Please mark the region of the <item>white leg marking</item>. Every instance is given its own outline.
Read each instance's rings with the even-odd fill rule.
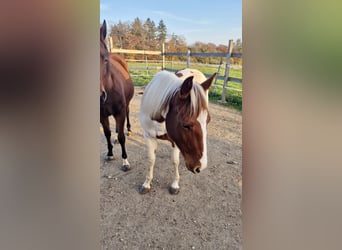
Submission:
[[[156,155],[155,157],[155,152],[157,148],[157,140],[154,138],[145,138],[146,146],[147,144],[148,158],[149,168],[147,176],[146,174],[146,179],[143,185],[144,188],[146,188],[150,189],[150,185],[152,181],[153,177],[153,171]]]
[[[123,166],[128,165],[130,165],[127,159],[123,159]]]
[[[202,170],[206,168],[207,166],[207,132],[206,128],[207,122],[206,124],[208,113],[207,111],[204,111],[199,115],[197,120],[198,120],[200,124],[202,129],[203,141],[203,152],[202,157],[200,160],[201,165],[200,170]]]
[[[176,145],[173,149],[171,157],[171,160],[174,166],[174,174],[175,174],[173,182],[172,181],[171,187],[175,189],[179,189],[179,179],[180,179],[178,167],[179,165],[179,157],[180,151]]]

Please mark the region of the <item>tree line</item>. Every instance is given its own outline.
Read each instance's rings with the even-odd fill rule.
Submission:
[[[165,50],[168,52],[186,52],[189,48],[192,52],[223,53],[227,52],[227,45],[223,45],[221,44],[217,45],[213,43],[205,43],[198,41],[191,45],[188,45],[184,37],[174,34],[169,35],[167,32],[167,27],[163,20],[160,20],[157,24],[149,18],[143,21],[137,17],[133,22],[123,22],[119,21],[118,23],[112,25],[110,29],[110,34],[114,47],[118,48],[127,49],[161,51],[163,42],[165,45]],[[190,59],[193,62],[217,64],[220,63],[220,58],[200,57],[194,57]],[[234,43],[233,52],[238,53],[242,53],[242,43],[241,39],[237,39]],[[145,59],[145,56],[129,54],[124,57],[131,59]],[[232,58],[231,64],[242,64],[242,58]],[[178,60],[184,61],[185,57],[179,57],[173,56],[173,60],[177,61]],[[158,56],[153,55],[149,55],[148,60],[158,59]]]

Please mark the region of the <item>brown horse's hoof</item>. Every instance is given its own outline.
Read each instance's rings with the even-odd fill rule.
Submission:
[[[131,169],[130,165],[123,165],[121,168],[122,171],[127,172],[127,171],[131,170]]]
[[[127,136],[131,136],[132,135],[132,131],[128,131],[127,134]]]
[[[170,186],[169,189],[169,193],[173,195],[175,195],[179,193],[179,188],[174,188]]]
[[[106,161],[109,161],[114,160],[114,156],[108,156],[108,154],[105,158]]]
[[[143,186],[142,185],[139,189],[139,193],[141,194],[145,194],[149,192],[150,190],[150,188],[146,188]]]

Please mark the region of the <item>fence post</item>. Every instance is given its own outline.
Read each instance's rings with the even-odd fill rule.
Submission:
[[[220,72],[222,65],[222,57],[221,57],[219,66],[217,72],[217,76],[221,75],[220,74]],[[214,88],[216,88],[217,77],[215,77]]]
[[[225,73],[224,78],[224,83],[222,91],[221,103],[226,103],[226,96],[228,84],[229,71],[230,63],[230,59],[233,47],[233,40],[229,40],[228,49],[228,51],[226,59]]]
[[[188,69],[189,67],[190,69],[190,53],[191,53],[190,49],[188,49],[187,54],[187,65],[186,63]]]
[[[165,45],[163,42],[162,47],[162,70],[166,69],[165,68]]]
[[[109,52],[113,51],[112,50],[112,46],[113,42],[112,43],[112,38],[110,35],[108,38],[108,42]]]

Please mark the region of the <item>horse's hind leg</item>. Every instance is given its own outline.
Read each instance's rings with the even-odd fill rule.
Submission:
[[[146,179],[139,191],[142,194],[144,194],[150,191],[150,187],[153,177],[153,171],[156,155],[155,157],[155,152],[157,148],[157,140],[154,138],[145,138],[146,145],[147,145],[148,156],[148,160],[149,168],[147,176],[146,174]]]
[[[131,126],[129,118],[129,107],[127,107],[126,111],[127,125],[127,129],[128,131],[127,136],[130,136],[132,131],[131,130]]]
[[[122,154],[123,164],[121,168],[123,171],[127,171],[130,170],[130,166],[127,158],[127,154],[125,146],[125,140],[124,129],[125,115],[119,115],[121,116],[116,116],[115,118],[118,131],[118,140],[121,146]]]
[[[113,150],[113,146],[111,142],[111,133],[109,124],[109,120],[108,117],[105,117],[101,116],[100,119],[100,121],[102,125],[107,142],[107,146],[108,150],[107,155],[105,159],[108,160],[113,160],[114,158],[112,148]]]

